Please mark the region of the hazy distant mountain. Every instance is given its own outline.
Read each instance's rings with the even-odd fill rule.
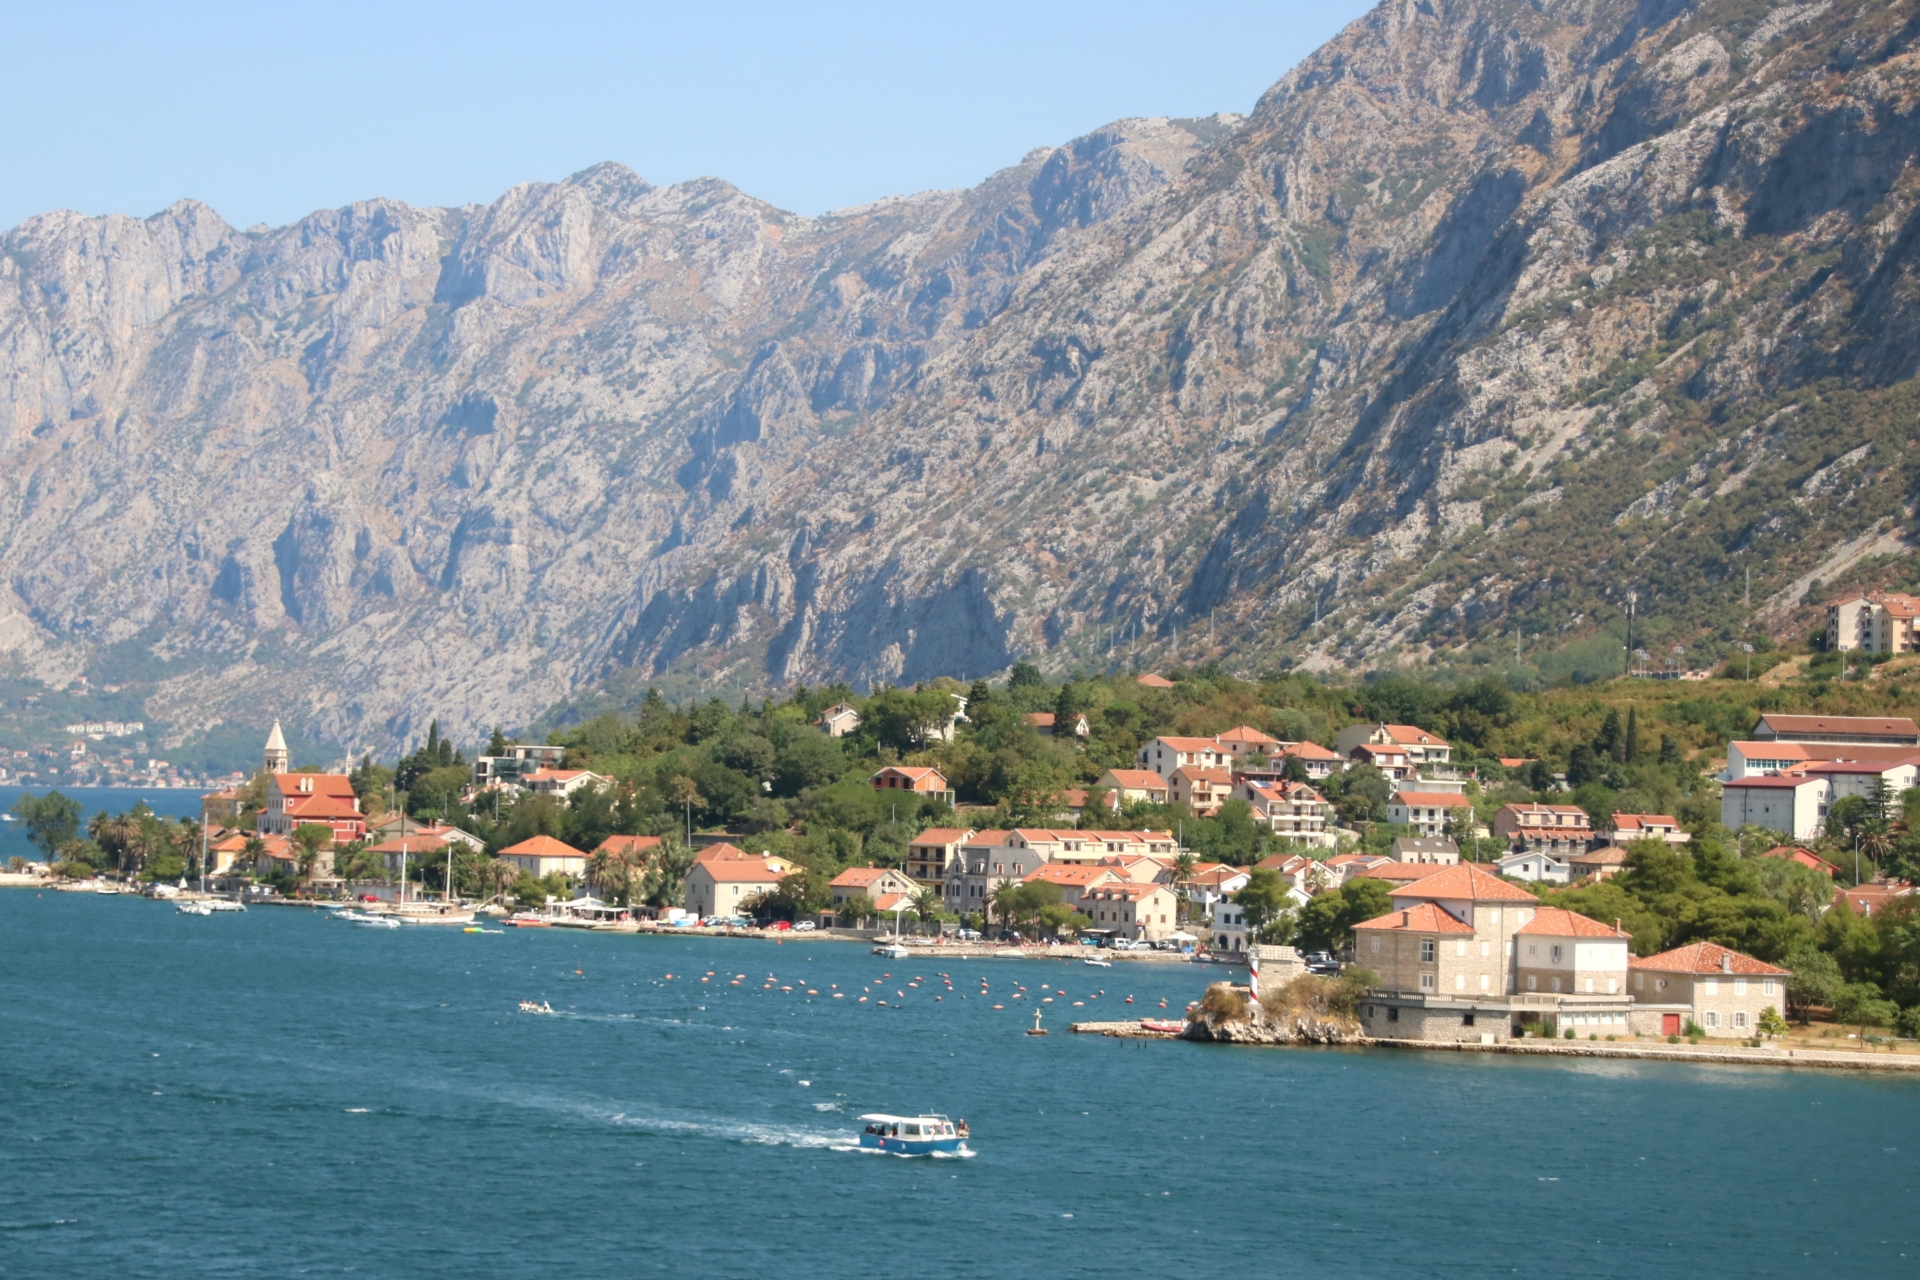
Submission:
[[[921,193],[810,219],[782,213],[713,179],[656,189],[615,164],[452,211],[369,200],[277,230],[237,231],[192,201],[146,219],[45,214],[5,235],[0,257],[1,643],[41,679],[123,670],[153,682],[147,713],[174,731],[275,713],[342,744],[418,737],[432,713],[458,731],[525,722],[583,685],[667,677],[678,685],[977,676],[1024,656],[1054,667],[1215,655],[1234,667],[1372,662],[1397,653],[1468,665],[1511,651],[1513,627],[1562,646],[1594,633],[1630,586],[1652,605],[1650,637],[1704,654],[1740,638],[1747,566],[1756,608],[1901,544],[1915,491],[1915,272],[1920,6],[1408,1],[1383,4],[1285,77],[1248,117],[1122,121],[955,192]]]

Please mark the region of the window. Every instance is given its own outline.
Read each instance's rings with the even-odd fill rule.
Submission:
[[[1608,994],[1616,994],[1618,984],[1616,979],[1608,978]]]
[[[1464,974],[1456,974],[1456,990],[1465,990],[1466,986],[1466,979]]]
[[[1736,1011],[1733,1015],[1733,1026],[1736,1028],[1744,1028],[1748,1025],[1746,1012],[1742,1011]]]
[[[1456,941],[1456,955],[1463,958],[1467,953],[1467,944],[1464,938]]]
[[[1397,1022],[1399,1019],[1399,1010],[1397,1006],[1389,1006],[1387,1012],[1387,1020],[1391,1022]]]
[[[1704,983],[1704,992],[1710,995],[1717,994],[1718,988],[1718,980],[1714,977],[1707,977]]]
[[[1380,948],[1380,940],[1377,936],[1370,939],[1370,949],[1375,952],[1378,952]]]
[[[1422,963],[1433,963],[1436,958],[1436,944],[1434,938],[1421,939],[1420,948],[1420,959]]]
[[[1705,1025],[1709,1028],[1717,1028],[1718,1024],[1718,1017],[1717,1012],[1711,1011],[1705,1012]]]
[[[1770,978],[1763,981],[1763,993],[1768,996],[1773,996],[1775,993],[1775,981]]]
[[[1662,978],[1656,981],[1656,990],[1663,991],[1667,988],[1668,982],[1666,979]]]
[[[1734,978],[1734,995],[1746,995],[1747,982],[1745,978]]]
[[[1551,961],[1557,964],[1562,960],[1562,947],[1556,944],[1551,947]]]
[[[1538,949],[1536,944],[1528,944],[1528,956],[1536,956]]]
[[[1534,976],[1528,976],[1527,983],[1528,990],[1535,990],[1537,986],[1537,978]]]
[[[1434,975],[1430,973],[1422,973],[1420,977],[1421,991],[1432,991],[1434,988]]]
[[[1480,955],[1484,958],[1490,955],[1490,942],[1483,940],[1480,943]]]
[[[1486,993],[1490,988],[1490,979],[1488,974],[1481,974],[1479,981],[1480,990]]]
[[[1557,993],[1561,990],[1561,979],[1555,976],[1552,980],[1552,990]]]
[[[1645,974],[1636,974],[1634,977],[1634,989],[1637,991],[1644,991],[1645,987],[1644,980]]]

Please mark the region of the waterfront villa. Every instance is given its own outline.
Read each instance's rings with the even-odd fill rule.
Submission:
[[[1157,942],[1177,929],[1175,918],[1177,899],[1169,887],[1157,884],[1120,883],[1091,887],[1082,895],[1081,910],[1093,921],[1093,928]]]
[[[541,833],[501,850],[499,857],[519,869],[538,878],[557,873],[576,878],[585,873],[587,854],[550,836]]]
[[[1788,971],[1711,942],[1695,942],[1653,956],[1631,960],[1634,1001],[1663,1006],[1659,1034],[1679,1034],[1684,1030],[1680,1019],[1687,1017],[1710,1037],[1746,1038],[1757,1034],[1761,1015],[1767,1008],[1783,1013]]]
[[[684,906],[687,911],[701,917],[738,915],[746,902],[761,894],[773,891],[790,871],[783,860],[747,855],[731,846],[724,846],[735,855],[697,859],[686,879]]]
[[[366,823],[350,780],[346,775],[309,773],[272,773],[268,780],[266,808],[259,815],[257,823],[260,834],[290,836],[298,826],[316,824],[328,827],[336,844],[361,839],[366,833]]]
[[[908,850],[905,872],[908,877],[920,885],[937,888],[943,884],[948,867],[962,844],[975,833],[972,829],[930,828],[913,837]]]
[[[877,904],[881,898],[913,897],[918,891],[918,885],[895,869],[866,866],[846,869],[831,880],[829,886],[833,905],[836,906],[856,896],[864,896]]]

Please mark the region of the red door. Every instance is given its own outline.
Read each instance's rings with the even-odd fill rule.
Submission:
[[[1666,1035],[1678,1035],[1681,1029],[1680,1014],[1662,1014],[1661,1034]]]

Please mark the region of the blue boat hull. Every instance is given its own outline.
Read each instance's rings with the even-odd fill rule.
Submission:
[[[936,1154],[955,1154],[963,1150],[965,1140],[959,1137],[925,1138],[881,1137],[870,1134],[861,1134],[859,1140],[859,1147],[891,1154],[910,1156],[924,1156]]]

